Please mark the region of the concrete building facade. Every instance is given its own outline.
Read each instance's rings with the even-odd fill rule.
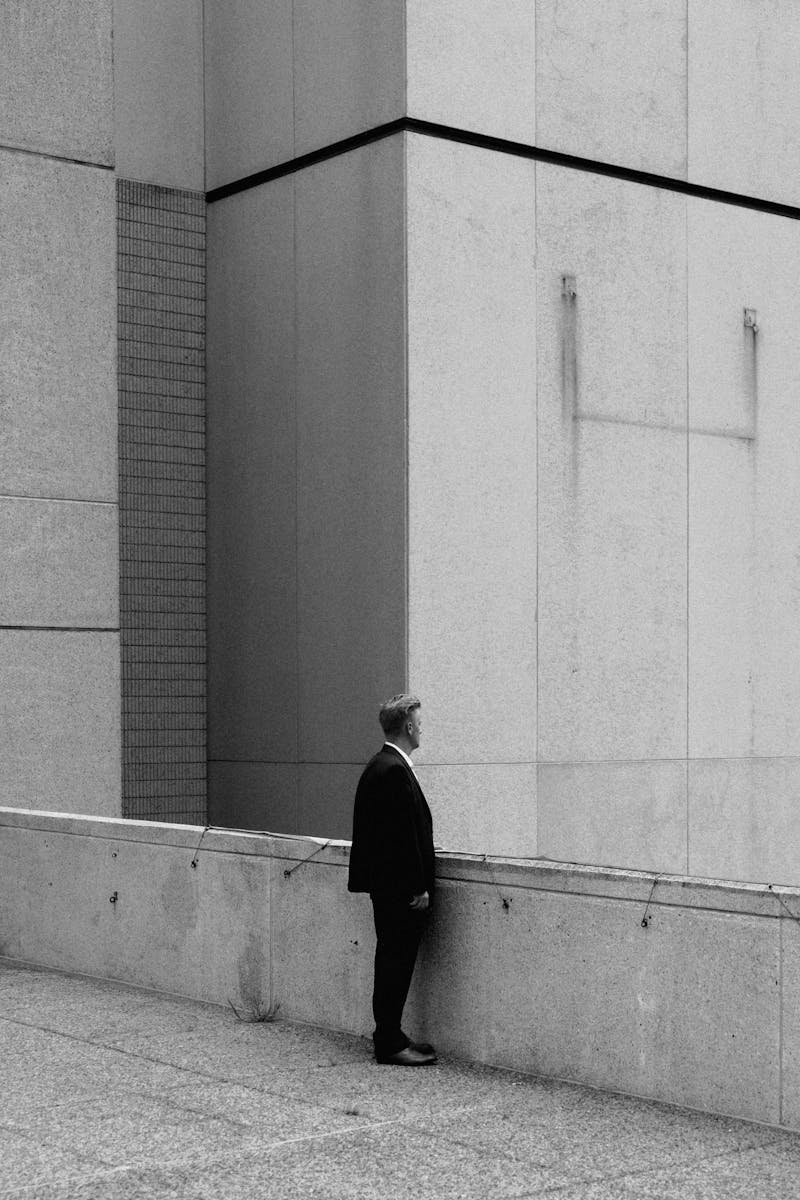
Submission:
[[[4,11],[3,234],[13,268],[0,282],[9,328],[0,510],[10,532],[3,542],[1,724],[9,805],[199,821],[215,824],[347,837],[354,780],[377,739],[376,706],[389,693],[410,686],[425,699],[425,739],[417,759],[442,842],[453,850],[603,863],[657,871],[795,883],[800,839],[799,471],[800,102],[791,86],[800,42],[800,14],[789,0],[653,0],[588,7],[577,0],[459,2],[184,0],[168,5],[79,2],[65,30],[45,5]],[[49,61],[46,87],[30,65]]]
[[[5,332],[0,384],[0,508],[3,524],[0,613],[2,788],[5,803],[33,808],[205,821],[205,758],[204,233],[202,12],[198,4],[129,4],[90,0],[65,6],[7,4],[0,15],[0,195],[4,269],[0,301]]]

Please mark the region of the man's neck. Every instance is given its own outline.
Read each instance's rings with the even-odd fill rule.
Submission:
[[[405,737],[390,736],[386,738],[386,744],[392,745],[393,747],[402,751],[406,756],[410,758],[415,748],[411,744]]]
[[[403,745],[400,741],[394,741],[387,739],[384,744],[399,751],[406,760],[413,771],[413,763],[410,756],[411,748],[407,742]],[[404,747],[409,746],[408,750]]]

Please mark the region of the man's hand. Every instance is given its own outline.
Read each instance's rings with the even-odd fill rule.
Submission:
[[[410,907],[415,911],[423,911],[428,909],[430,901],[429,895],[427,891],[426,891],[419,895],[414,895],[410,903]]]

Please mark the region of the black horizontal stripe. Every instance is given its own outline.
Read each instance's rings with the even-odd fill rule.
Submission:
[[[407,119],[401,118],[347,138],[272,167],[210,190],[206,195],[206,200],[210,204],[288,175],[401,132],[407,127]]]
[[[206,195],[207,202],[211,204],[402,132],[410,132],[504,154],[622,180],[707,200],[751,209],[795,220],[800,219],[800,207],[745,194],[738,193],[603,161],[581,157],[502,138],[410,117],[403,117],[210,190]]]
[[[78,158],[52,151],[0,142],[0,151],[15,154],[22,154],[65,164],[93,168],[104,171],[112,172],[116,169],[114,163],[100,162],[94,160]]]
[[[43,632],[76,633],[86,634],[91,633],[120,633],[120,626],[80,626],[46,625],[29,624],[25,625],[17,624],[0,624],[0,632]]]

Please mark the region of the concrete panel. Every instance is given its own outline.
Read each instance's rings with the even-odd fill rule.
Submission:
[[[744,327],[744,308],[768,309],[774,321],[777,296],[776,284],[783,273],[775,238],[781,238],[781,252],[792,254],[788,243],[797,230],[790,227],[788,238],[780,235],[789,222],[732,206],[691,198],[687,202],[689,400],[691,427],[706,434],[753,437],[757,423],[756,369],[764,366],[755,362],[759,346],[755,346],[752,333]],[[772,278],[768,264],[777,268],[778,278]],[[778,344],[769,336],[773,355]]]
[[[597,864],[679,874],[686,871],[687,815],[686,762],[622,762],[539,766],[537,789],[539,823],[538,854],[552,860]]]
[[[682,197],[539,165],[537,169],[539,532],[539,760],[577,761],[588,759],[682,757],[686,746],[686,397],[684,203]],[[577,298],[562,296],[563,274],[574,275]]]
[[[782,1067],[781,1080],[781,1122],[793,1128],[800,1128],[800,943],[798,923],[800,919],[800,904],[797,897],[783,898],[779,901],[776,896],[775,907],[781,918],[782,971],[781,978]]]
[[[351,836],[352,804],[355,786],[351,784],[354,773],[357,780],[358,769],[338,765],[314,766],[291,763],[233,762],[211,761],[208,768],[209,788],[209,820],[215,826],[297,836]],[[332,793],[336,802],[331,804]]]
[[[679,758],[686,753],[686,456],[684,435],[621,425],[571,422],[560,446],[552,440],[540,459],[539,702],[539,759],[544,761],[573,762],[609,759]]]
[[[376,739],[378,705],[405,685],[406,533],[405,339],[403,138],[394,138],[297,174],[297,396],[299,753],[301,761],[352,763],[366,760]]]
[[[54,4],[41,0],[0,5],[0,143],[74,159],[112,165],[113,159],[112,0],[74,0],[69,4]]]
[[[420,951],[403,1024],[419,1040],[429,1040],[443,1053],[470,1055],[479,1061],[491,1061],[497,1024],[503,1021],[503,1006],[495,1008],[495,988],[490,967],[493,958],[491,908],[499,900],[495,888],[469,886],[446,880],[439,882]]]
[[[119,635],[112,633],[43,632],[0,630],[0,741],[3,747],[3,802],[17,807],[118,816],[120,812],[120,714]]]
[[[537,231],[537,275],[540,282],[538,325],[540,394],[552,403],[543,405],[543,415],[566,421],[570,412],[585,420],[626,421],[652,427],[686,428],[686,199],[674,193],[539,163],[536,175]],[[563,297],[561,280],[564,274],[574,275],[577,297],[570,303]],[[560,410],[551,402],[561,398]]]
[[[535,248],[534,163],[411,135],[408,146],[409,571],[409,681],[425,703],[428,728],[418,757],[435,763],[529,763],[536,758],[536,497]]]
[[[159,0],[114,0],[114,101],[116,165],[119,176],[166,186],[201,191],[205,189],[203,104],[204,100],[203,59],[203,0],[171,0],[166,5]]]
[[[686,8],[684,0],[650,0],[646,5],[634,0],[613,0],[600,5],[587,5],[581,0],[536,0],[537,145],[683,179],[686,169]]]
[[[759,671],[758,648],[754,642],[759,586],[755,573],[758,554],[754,541],[754,483],[752,442],[692,435],[690,442],[689,476],[690,486],[689,529],[689,659],[689,754],[696,757],[754,754],[755,726],[754,675]]]
[[[537,854],[537,803],[536,768],[534,763],[482,764],[421,764],[415,769],[433,814],[435,842],[451,852],[531,857]]]
[[[399,117],[403,115],[405,86],[404,5],[392,0],[334,0],[321,7],[317,0],[294,0],[294,84],[295,154],[301,154]]]
[[[690,424],[694,432],[690,445],[690,753],[700,756],[800,754],[800,736],[793,715],[800,703],[800,647],[794,634],[800,615],[800,569],[796,534],[800,512],[800,481],[795,466],[800,448],[800,415],[796,401],[800,362],[796,331],[800,318],[800,303],[795,282],[800,268],[800,246],[794,221],[694,200],[689,207]],[[744,326],[744,307],[756,308],[759,328],[756,335]]]
[[[364,764],[314,763],[300,763],[298,770],[298,804],[296,832],[305,836],[344,839],[350,839],[352,835],[353,802],[358,781]],[[380,739],[375,739],[374,752],[380,744]]]
[[[294,763],[215,761],[208,762],[208,817],[210,824],[225,827],[290,834],[297,831],[298,766]]]
[[[207,435],[208,493],[208,661],[209,757],[279,762],[294,759],[297,749],[295,413],[294,388],[294,183],[289,178],[215,204],[209,208]]]
[[[14,829],[4,831],[0,856],[3,871],[15,860],[25,862],[29,870],[19,874],[21,920],[3,922],[3,950],[8,956],[225,1004],[230,1002],[249,1010],[269,1006],[269,947],[262,931],[269,926],[269,859],[238,854],[209,854],[197,849],[201,831],[192,829],[193,841],[183,846],[155,846],[148,841],[114,840],[112,828],[102,839]]]
[[[0,326],[4,349],[0,364],[0,492],[23,495],[115,500],[117,492],[117,456],[115,206],[114,180],[108,173],[21,154],[0,151]]]
[[[800,43],[800,9],[795,5],[774,0],[743,4],[738,0],[724,0],[711,6],[700,0],[688,0],[689,67],[688,76],[688,177],[694,182],[792,204],[800,204],[800,95],[792,83],[797,71],[797,48]]]
[[[345,872],[326,863],[275,858],[272,871],[272,965],[275,999],[280,1005],[281,1015],[289,1019],[360,1033],[371,1032],[371,997],[375,940],[371,904],[366,895],[347,895]],[[308,847],[307,856],[313,854],[313,846]]]
[[[118,587],[119,569],[118,546],[118,514],[116,505],[83,504],[0,498],[0,625],[50,625],[102,627],[116,627],[119,623]]]
[[[292,0],[273,0],[267,5],[261,0],[205,0],[205,90],[207,185],[209,189],[294,157],[294,105]]]
[[[489,940],[494,952],[483,966],[495,983],[491,1011],[503,1011],[503,1023],[494,1027],[490,1055],[497,1064],[644,1095],[656,1095],[669,1102],[772,1121],[778,1120],[779,1038],[779,940],[777,922],[768,930],[756,918],[649,906],[647,928],[641,926],[645,904],[625,904],[520,891],[506,892],[507,909],[499,891],[490,912]]]
[[[754,746],[756,754],[800,756],[800,728],[795,717],[800,705],[800,643],[796,635],[800,618],[800,556],[797,536],[800,525],[800,473],[796,470],[800,449],[800,407],[798,401],[800,374],[800,344],[796,335],[800,324],[800,294],[796,285],[800,272],[800,237],[797,223],[761,214],[751,226],[751,256],[760,269],[758,293],[764,297],[757,340],[757,434],[752,461],[754,576],[757,582],[754,635],[758,651],[755,678]]]
[[[457,0],[406,0],[407,112],[411,116],[527,143],[535,143],[536,69],[534,7],[529,0],[498,0],[490,5],[469,5]]]
[[[800,816],[796,799],[800,788],[800,759],[758,759],[696,760],[689,763],[689,870],[692,875],[795,886],[800,886]]]

